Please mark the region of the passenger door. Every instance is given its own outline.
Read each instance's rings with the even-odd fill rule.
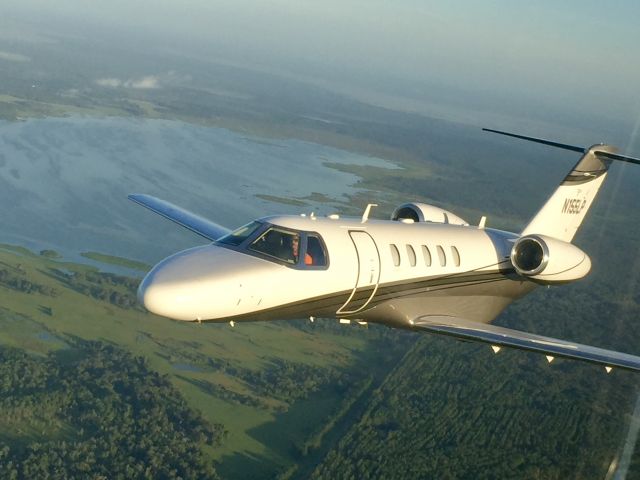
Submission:
[[[356,313],[364,309],[371,301],[376,293],[380,276],[380,257],[379,252],[374,240],[367,232],[358,230],[348,231],[353,242],[358,261],[358,275],[355,286],[350,296],[343,306],[337,310],[337,314],[351,314]]]

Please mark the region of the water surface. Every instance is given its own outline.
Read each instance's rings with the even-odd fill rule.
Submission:
[[[199,238],[127,200],[127,194],[135,192],[152,194],[171,201],[231,228],[257,217],[278,213],[297,213],[313,209],[320,212],[332,208],[309,201],[309,207],[277,204],[255,196],[305,197],[314,192],[324,194],[338,202],[345,202],[356,190],[357,177],[325,166],[325,162],[395,167],[382,160],[303,141],[265,139],[243,135],[223,129],[197,126],[177,121],[71,117],[36,119],[13,123],[0,122],[0,200],[4,206],[0,228],[0,241],[20,244],[34,249],[52,248],[75,260],[80,252],[91,250],[153,262],[176,250],[202,243]]]

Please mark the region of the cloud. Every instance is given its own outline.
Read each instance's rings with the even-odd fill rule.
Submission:
[[[118,78],[110,77],[97,79],[95,82],[98,86],[110,88],[118,88],[120,87],[138,89],[153,89],[160,88],[160,80],[159,76],[149,75],[138,78],[131,78],[126,80],[122,80]]]
[[[160,84],[159,77],[155,76],[147,76],[137,79],[130,79],[125,82],[124,86],[128,88],[141,89],[152,89],[159,88]]]
[[[31,58],[20,54],[2,51],[0,51],[0,60],[4,60],[16,62],[30,62]]]
[[[119,79],[115,78],[102,78],[95,81],[96,84],[103,87],[109,87],[116,88],[121,86],[123,82]]]

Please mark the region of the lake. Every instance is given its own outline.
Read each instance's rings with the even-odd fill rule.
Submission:
[[[61,118],[32,119],[22,122],[0,122],[0,200],[4,206],[0,228],[0,242],[19,244],[37,250],[47,248],[57,250],[70,260],[80,260],[78,253],[91,250],[153,262],[177,250],[202,243],[202,239],[127,200],[127,194],[137,192],[159,196],[231,228],[244,224],[254,218],[275,213],[329,213],[348,201],[348,196],[357,192],[355,185],[359,177],[324,166],[326,162],[398,168],[386,161],[313,143],[290,139],[265,139],[237,133],[225,129],[203,127],[176,121],[146,119],[69,117]],[[304,200],[309,205],[303,207],[272,202],[256,196],[305,197],[313,192],[325,195],[333,200],[324,204]]]

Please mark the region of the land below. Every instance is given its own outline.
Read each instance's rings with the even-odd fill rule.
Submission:
[[[111,478],[283,478],[601,478],[622,462],[631,476],[640,471],[631,434],[638,392],[634,375],[561,360],[548,365],[542,356],[507,350],[496,356],[489,348],[376,327],[342,326],[327,320],[213,325],[184,324],[152,316],[136,305],[135,290],[147,263],[97,252],[89,245],[78,253],[105,268],[69,262],[52,250],[37,252],[6,244],[0,248],[0,372],[0,478],[107,476]],[[290,78],[177,53],[144,51],[95,39],[90,50],[82,38],[52,34],[25,42],[0,42],[5,55],[0,58],[0,118],[8,122],[54,116],[163,119],[232,130],[264,140],[292,138],[386,159],[401,168],[394,169],[326,162],[329,167],[357,175],[359,192],[338,206],[344,214],[360,214],[367,203],[381,203],[375,215],[386,216],[399,204],[413,199],[446,207],[473,223],[488,214],[488,226],[518,230],[566,174],[575,158],[487,137],[478,129],[431,118],[375,107]],[[591,256],[594,265],[591,277],[577,285],[538,290],[506,311],[498,324],[638,354],[638,222],[633,221],[638,174],[618,169],[614,171],[576,241]],[[310,187],[307,195],[262,194],[258,199],[301,208],[314,201],[334,201]],[[107,265],[130,273],[126,275],[105,272]]]

